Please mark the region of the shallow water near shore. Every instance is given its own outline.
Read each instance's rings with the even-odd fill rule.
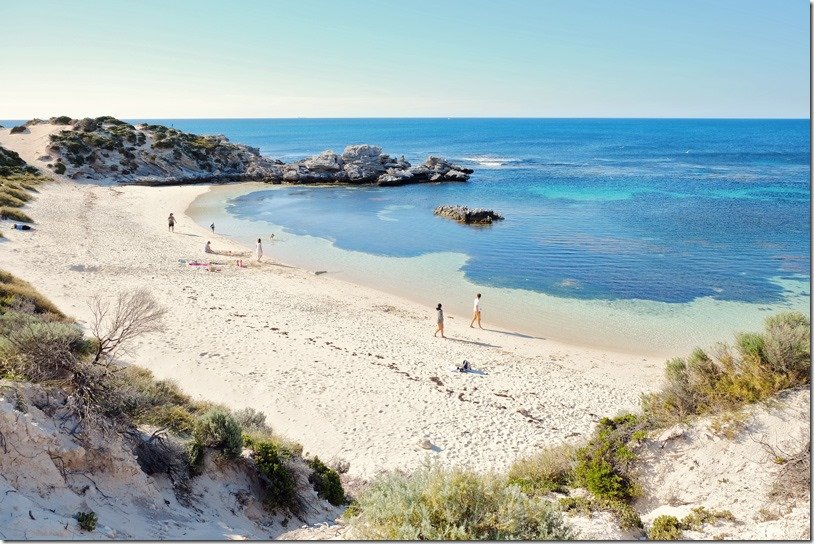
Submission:
[[[224,133],[233,140],[259,146],[263,153],[289,161],[350,143],[373,142],[392,154],[403,154],[414,164],[435,153],[476,170],[470,182],[392,188],[265,186],[219,188],[199,199],[190,210],[203,226],[215,221],[219,232],[232,235],[251,245],[261,234],[269,257],[400,294],[431,306],[443,301],[448,311],[467,321],[474,292],[483,292],[485,321],[539,337],[634,352],[670,354],[731,337],[736,330],[759,328],[764,316],[784,308],[809,312],[809,251],[808,121],[634,120],[480,120],[475,119],[311,120],[177,120],[175,127],[202,133]],[[495,208],[508,219],[487,228],[466,227],[432,215],[432,209],[443,203]],[[273,232],[278,241],[270,244],[268,236]]]

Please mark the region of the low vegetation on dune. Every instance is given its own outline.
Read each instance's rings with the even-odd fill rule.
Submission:
[[[185,171],[197,170],[202,174],[217,176],[242,174],[245,165],[258,157],[260,153],[231,143],[223,136],[200,136],[161,125],[151,124],[135,126],[110,116],[72,120],[65,116],[51,119],[51,123],[68,125],[66,129],[50,135],[49,153],[58,158],[47,166],[60,175],[68,172],[73,176],[82,175],[86,177],[104,176],[113,177],[136,175],[151,176],[181,175]],[[56,123],[57,118],[68,122]]]
[[[569,540],[576,536],[552,503],[539,497],[527,495],[514,485],[509,485],[504,476],[479,474],[460,469],[449,471],[434,467],[425,467],[410,474],[392,473],[379,478],[366,489],[347,511],[354,529],[353,537],[360,539],[410,540],[498,540],[509,539],[532,540]]]
[[[0,219],[29,223],[34,222],[27,214],[20,209],[33,198],[33,193],[37,193],[37,187],[49,179],[39,174],[37,169],[26,164],[16,152],[0,147]]]
[[[643,522],[633,505],[643,492],[635,477],[640,449],[656,431],[703,416],[720,416],[776,395],[779,391],[810,386],[810,321],[798,312],[785,312],[767,318],[763,332],[738,334],[735,346],[717,345],[713,356],[698,348],[688,358],[668,360],[663,389],[642,397],[641,412],[601,418],[589,440],[581,444],[565,444],[546,449],[532,457],[517,461],[505,475],[483,475],[431,466],[411,474],[399,473],[382,476],[357,497],[345,513],[358,538],[413,539],[463,539],[542,538],[566,539],[575,536],[560,517],[561,513],[590,515],[594,510],[613,513],[621,529],[645,534]],[[776,453],[776,458],[784,464],[772,493],[794,497],[808,496],[810,485],[810,441],[801,452]],[[705,524],[734,519],[729,511],[711,511],[699,506],[681,520],[672,516],[658,516],[645,533],[650,539],[682,539],[686,530],[698,530]]]
[[[642,403],[643,413],[652,425],[665,426],[692,416],[714,414],[766,399],[785,389],[810,385],[810,322],[806,316],[798,312],[783,312],[766,319],[763,333],[739,333],[734,347],[723,344],[718,345],[711,354],[698,348],[686,359],[678,358],[667,361],[665,386],[661,391],[645,396]]]
[[[302,447],[276,435],[266,423],[263,413],[252,410],[231,411],[226,407],[191,399],[172,381],[155,379],[148,369],[119,365],[117,355],[140,335],[158,330],[164,311],[145,290],[124,294],[112,301],[99,298],[91,303],[92,315],[87,334],[28,284],[8,273],[0,271],[0,382],[12,387],[24,381],[53,392],[53,399],[70,394],[70,418],[63,418],[70,433],[81,436],[86,431],[104,429],[126,436],[145,474],[169,474],[179,496],[189,492],[189,482],[209,467],[231,464],[252,475],[263,493],[258,499],[272,512],[298,512],[314,491],[334,505],[344,504],[345,496],[337,472],[317,459],[302,459]]]

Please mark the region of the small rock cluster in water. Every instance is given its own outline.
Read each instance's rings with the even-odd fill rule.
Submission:
[[[445,205],[434,208],[434,214],[449,218],[462,223],[479,225],[490,224],[497,220],[504,220],[503,216],[490,209],[485,209],[481,208],[471,209],[465,206],[458,206]]]

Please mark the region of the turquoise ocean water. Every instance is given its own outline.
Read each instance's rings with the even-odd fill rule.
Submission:
[[[288,262],[403,294],[432,306],[437,300],[465,315],[473,290],[485,291],[484,314],[498,323],[532,335],[593,344],[611,349],[637,349],[650,353],[670,353],[730,336],[735,330],[758,327],[765,314],[790,307],[810,313],[810,149],[809,120],[459,119],[314,119],[152,120],[199,134],[222,134],[286,162],[350,144],[372,143],[417,165],[433,153],[476,170],[469,182],[384,188],[282,186],[231,188],[206,195],[196,204],[201,225],[216,220],[220,231],[247,241],[275,232],[279,241],[266,252]],[[465,227],[432,215],[432,208],[443,203],[494,208],[507,219],[487,228]]]

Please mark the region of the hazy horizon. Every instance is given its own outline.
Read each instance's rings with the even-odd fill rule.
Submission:
[[[124,117],[113,115],[111,116],[126,121],[181,120],[295,120],[299,119],[308,120],[382,120],[405,119],[493,119],[498,120],[502,119],[555,120],[706,120],[730,120],[737,121],[762,120],[766,121],[777,120],[787,120],[810,121],[810,116],[802,117],[614,117],[610,116],[598,117],[512,116],[356,116],[352,117],[342,116],[326,116],[320,117],[298,116],[276,117],[166,117],[152,116]],[[47,116],[36,116],[27,118],[5,119],[0,119],[0,124],[10,121],[19,122],[25,122],[35,119],[47,120],[58,115],[51,115]],[[80,119],[87,116],[71,116],[72,119]]]

